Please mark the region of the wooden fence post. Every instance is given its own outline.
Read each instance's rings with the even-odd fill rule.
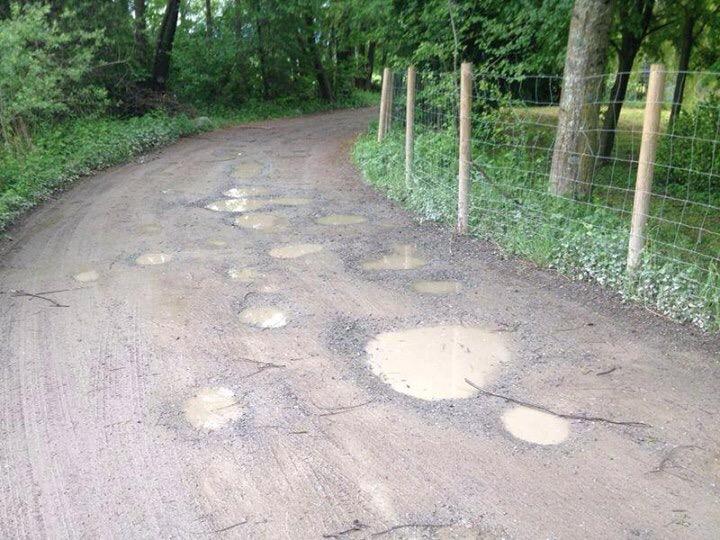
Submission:
[[[413,168],[414,150],[414,118],[415,96],[415,88],[416,74],[414,66],[409,66],[407,70],[407,79],[406,114],[405,147],[405,178],[407,188],[411,185]]]
[[[470,176],[471,154],[471,119],[472,97],[472,64],[464,61],[461,66],[460,85],[459,137],[459,163],[458,186],[457,227],[458,234],[468,234],[469,212]]]
[[[384,137],[385,133],[386,120],[387,96],[388,90],[390,69],[386,67],[383,71],[381,94],[381,98],[379,116],[378,132],[377,139],[380,143]]]
[[[388,82],[387,91],[386,102],[384,130],[383,137],[390,131],[392,122],[392,114],[394,87],[394,74],[390,68],[386,68],[388,69]]]
[[[631,272],[636,270],[640,265],[642,252],[644,248],[646,239],[645,230],[650,208],[655,159],[660,125],[665,75],[664,66],[660,64],[652,64],[650,70],[650,74],[643,121],[643,126],[636,181],[627,259],[627,269]]]

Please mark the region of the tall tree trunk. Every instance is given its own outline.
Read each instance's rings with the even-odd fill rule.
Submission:
[[[366,90],[370,89],[372,85],[372,77],[374,69],[375,55],[377,44],[375,41],[371,41],[368,46],[367,56],[367,60],[365,78],[365,84],[364,86]]]
[[[205,14],[206,30],[206,34],[208,38],[212,36],[213,32],[213,24],[212,7],[211,0],[205,0]]]
[[[609,158],[614,147],[615,137],[615,131],[617,127],[627,90],[630,75],[634,62],[643,40],[647,35],[652,16],[655,0],[635,0],[633,4],[629,4],[626,10],[621,11],[621,17],[632,18],[639,17],[639,26],[624,26],[621,32],[621,43],[618,52],[618,68],[613,86],[610,93],[610,102],[604,116],[602,130],[600,134],[600,154],[603,159]]]
[[[268,99],[270,96],[270,86],[268,70],[268,62],[265,48],[264,31],[265,21],[260,19],[256,19],[257,45],[257,50],[262,86],[262,94],[264,99]]]
[[[176,30],[180,5],[180,0],[168,0],[162,22],[159,31],[155,54],[151,79],[153,88],[159,91],[165,91],[169,75],[171,54]]]
[[[332,85],[322,61],[321,53],[314,39],[313,20],[311,16],[306,16],[305,20],[306,32],[306,50],[310,57],[312,63],[315,76],[318,86],[318,93],[320,98],[325,101],[332,101],[334,98]]]
[[[593,157],[597,152],[598,97],[602,83],[601,75],[604,69],[609,41],[609,30],[612,17],[612,0],[575,0],[569,33],[557,129],[549,180],[549,193],[561,196],[586,194],[590,190]]]
[[[146,65],[145,63],[148,51],[148,46],[146,20],[146,4],[145,0],[134,0],[133,4],[134,18],[133,25],[134,39],[137,50],[137,56],[140,61],[141,65]]]
[[[689,68],[690,60],[695,38],[694,34],[696,21],[695,15],[690,12],[686,12],[682,29],[677,73],[669,123],[672,125],[677,118],[681,110],[686,80],[687,71]]]

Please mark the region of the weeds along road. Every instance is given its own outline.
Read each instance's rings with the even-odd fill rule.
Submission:
[[[354,137],[366,127],[373,111],[344,111],[240,127],[187,139],[144,160],[87,178],[16,225],[0,248],[0,532],[1,538],[186,537],[208,534],[260,538],[380,537],[643,538],[713,538],[720,526],[719,448],[720,378],[717,341],[620,304],[594,287],[578,284],[506,257],[481,241],[454,238],[448,227],[419,223],[365,185],[348,157]],[[575,419],[583,415],[650,426]],[[558,416],[495,395],[543,406]]]

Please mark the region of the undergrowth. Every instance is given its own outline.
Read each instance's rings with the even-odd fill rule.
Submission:
[[[602,205],[584,205],[549,195],[544,186],[532,186],[545,180],[531,173],[536,167],[518,161],[527,158],[512,152],[479,156],[476,151],[474,158],[485,165],[485,172],[475,170],[472,180],[470,226],[473,235],[493,241],[509,252],[553,268],[575,279],[594,281],[620,294],[623,299],[636,302],[680,322],[690,322],[707,331],[720,331],[720,270],[714,266],[704,269],[673,254],[662,253],[652,239],[662,235],[664,231],[652,231],[640,270],[630,275],[625,269],[629,224],[623,216]],[[457,194],[456,138],[448,132],[425,131],[417,134],[415,148],[415,166],[410,184],[406,185],[404,169],[404,143],[402,133],[392,131],[381,145],[370,133],[359,139],[354,150],[354,158],[368,182],[408,209],[427,219],[451,224],[455,221]],[[492,175],[491,182],[484,174]]]

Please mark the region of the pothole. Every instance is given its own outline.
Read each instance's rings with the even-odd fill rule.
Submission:
[[[450,280],[421,280],[413,282],[412,287],[416,292],[426,294],[441,295],[456,294],[463,288],[459,282]]]
[[[274,204],[284,206],[298,206],[310,204],[313,200],[309,198],[293,197],[280,197],[276,198],[270,200]]]
[[[332,215],[324,216],[317,219],[316,222],[321,225],[333,226],[358,224],[366,222],[366,218],[362,216],[354,215],[348,215],[334,214]]]
[[[249,197],[267,195],[270,191],[266,188],[254,186],[248,187],[240,187],[232,188],[224,192],[223,195],[227,197],[234,198],[247,198]]]
[[[262,276],[258,271],[252,268],[230,268],[227,272],[229,278],[235,281],[243,283],[248,283],[252,282]]]
[[[232,390],[223,387],[201,388],[194,397],[186,401],[184,408],[185,419],[196,429],[215,430],[220,428],[241,416],[242,410]]]
[[[262,169],[262,165],[257,162],[245,162],[239,164],[235,166],[234,171],[234,175],[236,178],[243,179],[257,176],[261,173]]]
[[[319,244],[292,244],[285,246],[272,248],[269,253],[271,257],[282,259],[298,258],[304,256],[317,253],[323,250],[323,246]]]
[[[77,281],[83,283],[93,282],[99,280],[99,274],[94,269],[89,271],[81,272],[72,277]]]
[[[261,200],[244,198],[240,199],[226,199],[215,201],[206,205],[206,208],[213,211],[222,212],[233,212],[231,213],[246,212],[256,210],[267,206],[269,202]]]
[[[172,256],[170,254],[158,253],[147,253],[140,256],[135,260],[136,264],[144,266],[147,265],[161,265],[166,263],[172,260]]]
[[[506,411],[501,418],[505,429],[516,438],[532,443],[542,445],[551,445],[563,443],[570,435],[570,424],[568,420],[540,410],[522,406],[518,406]]]
[[[415,246],[406,244],[396,246],[392,253],[384,255],[380,259],[367,261],[361,266],[367,270],[405,270],[417,268],[423,266],[426,262],[417,252]]]
[[[255,307],[244,309],[239,316],[241,322],[253,326],[264,329],[284,327],[288,322],[285,313],[279,309],[272,307]]]
[[[466,378],[481,386],[489,381],[501,365],[510,360],[510,353],[499,335],[480,328],[459,326],[436,326],[383,333],[371,340],[366,347],[369,364],[372,372],[397,391],[421,399],[430,400],[466,398],[476,394],[476,390],[465,382]]]
[[[234,224],[239,227],[249,229],[270,231],[279,229],[288,225],[289,221],[287,218],[267,213],[254,213],[237,217],[234,221]]]

